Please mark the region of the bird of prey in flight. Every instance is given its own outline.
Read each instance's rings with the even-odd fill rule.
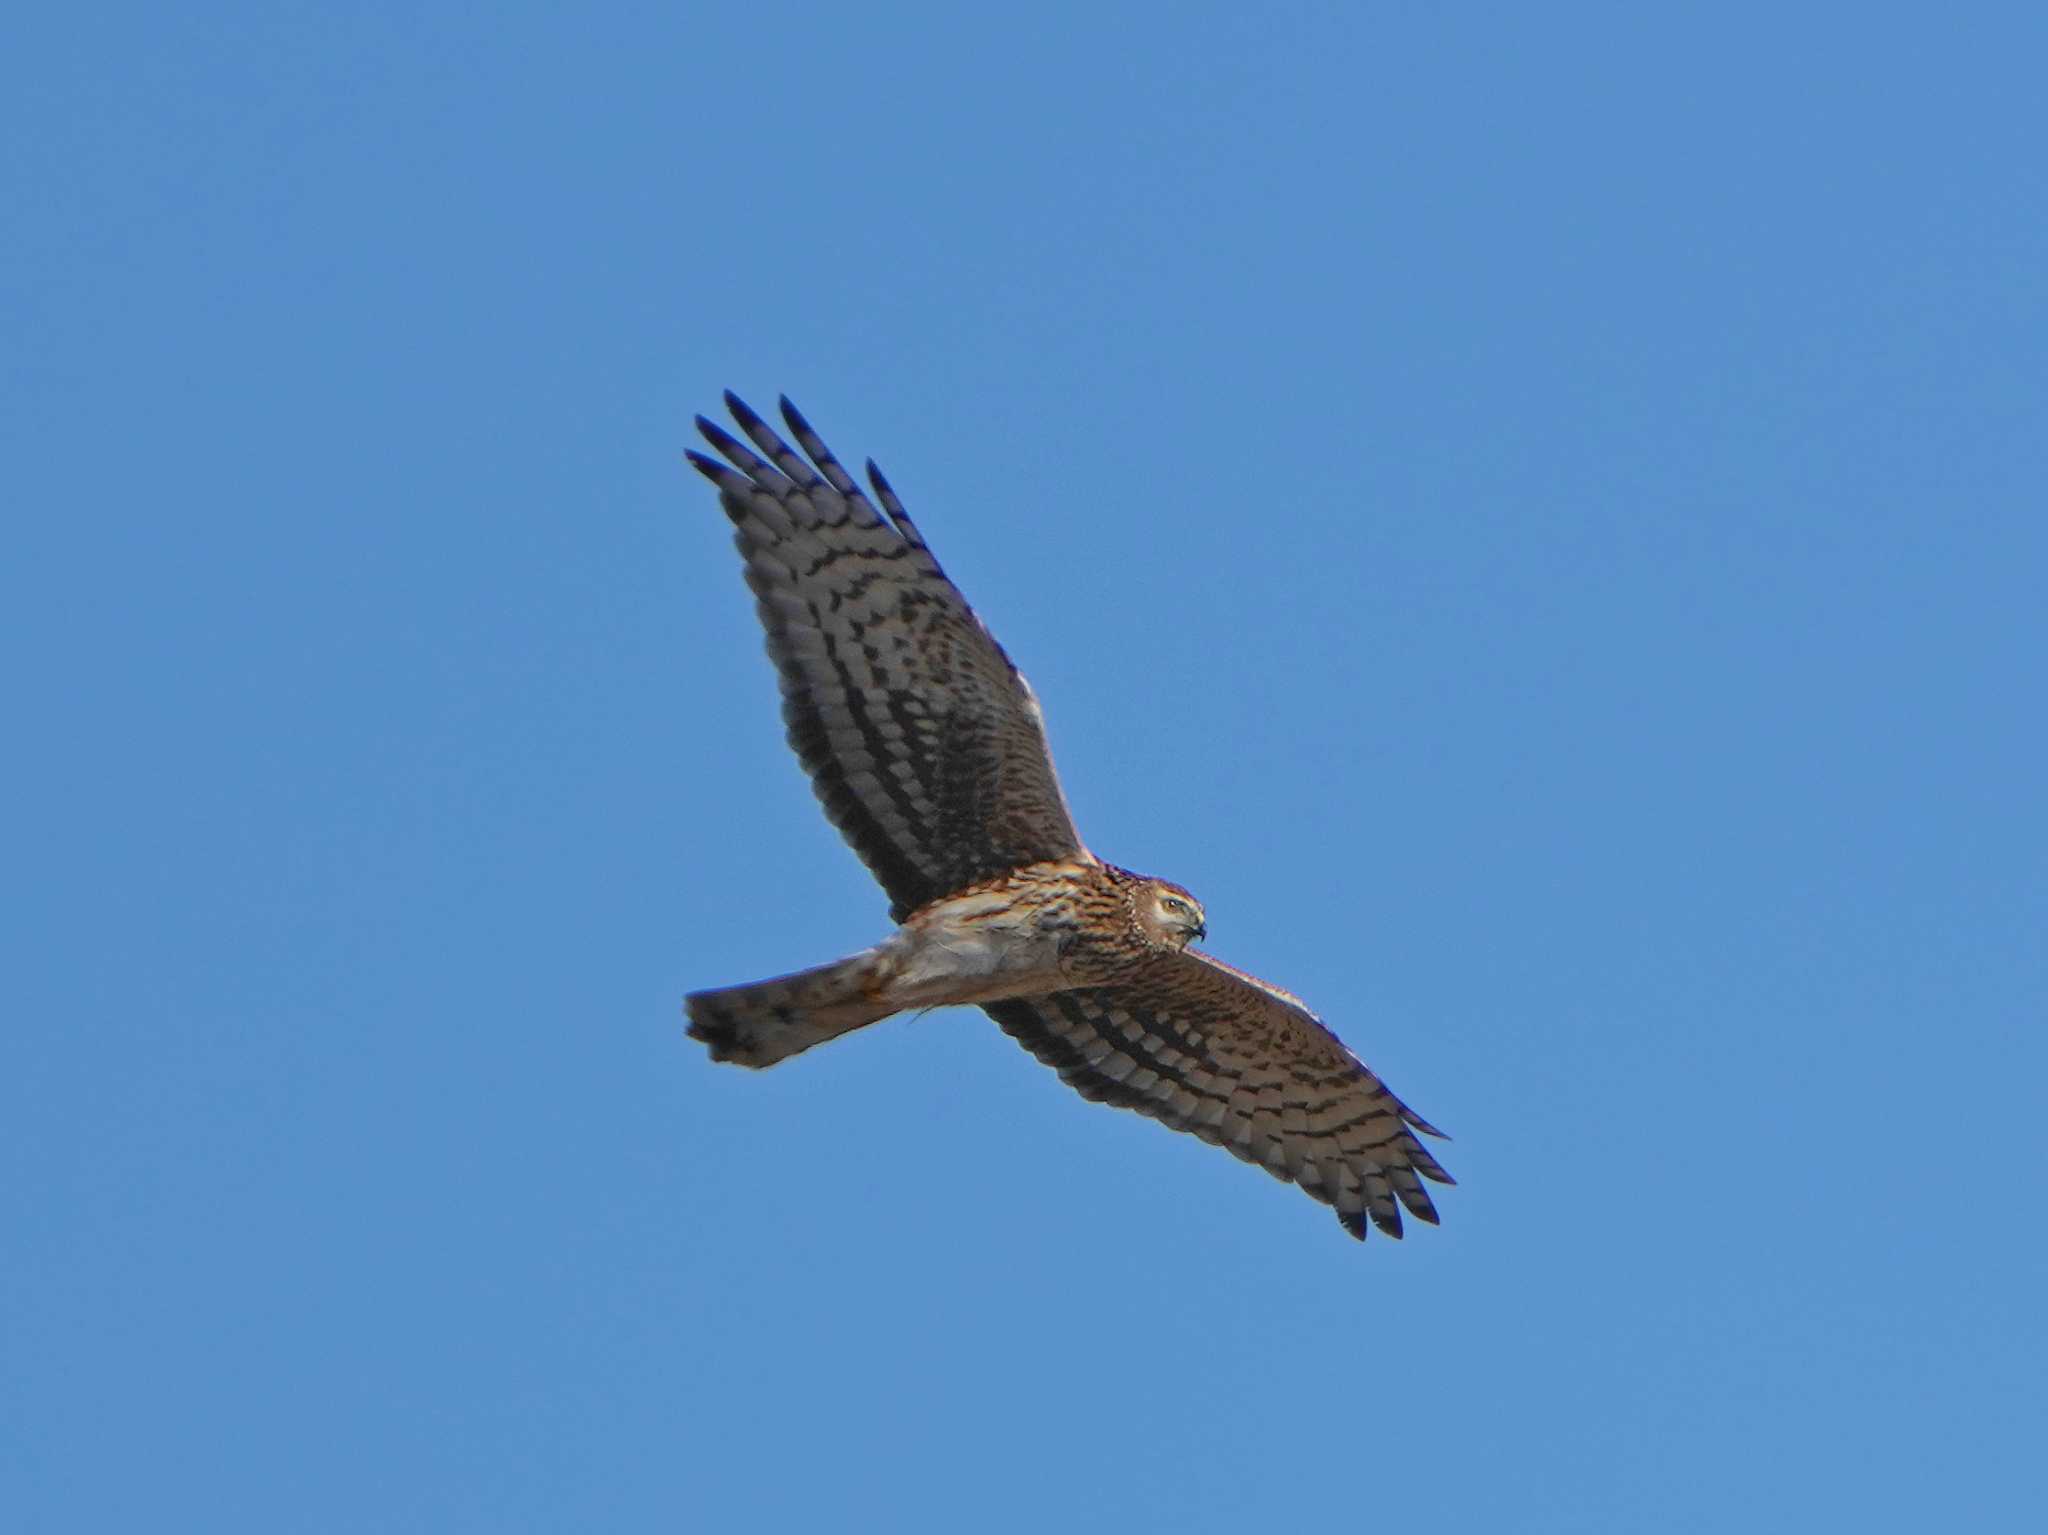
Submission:
[[[826,812],[887,892],[896,930],[872,948],[833,963],[758,983],[692,993],[685,1004],[691,1032],[717,1060],[763,1068],[898,1012],[972,1003],[1086,1098],[1129,1108],[1224,1148],[1329,1204],[1348,1233],[1402,1235],[1402,1212],[1433,1224],[1438,1218],[1423,1180],[1454,1182],[1417,1137],[1440,1134],[1396,1097],[1298,998],[1190,946],[1207,935],[1203,906],[1182,886],[1110,865],[1082,843],[1056,776],[1034,693],[946,574],[878,468],[866,465],[872,500],[786,398],[780,412],[801,456],[734,394],[725,398],[745,442],[701,416],[696,425],[720,457],[690,453],[730,520],[780,680],[787,734]]]

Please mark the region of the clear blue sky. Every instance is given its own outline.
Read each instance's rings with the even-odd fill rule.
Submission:
[[[2048,1296],[2048,815],[2048,155],[2040,8],[1219,6],[338,6],[42,7],[0,51],[7,1003],[0,1085],[0,1524],[10,1531],[1387,1529],[1575,1531],[2038,1528]],[[1452,1141],[1444,1227],[1357,1247],[1311,1202],[1201,1144],[1078,1100],[975,1012],[891,1023],[760,1076],[712,1066],[682,1032],[681,995],[839,955],[886,930],[880,893],[821,817],[780,737],[774,686],[721,517],[680,454],[723,387],[796,397],[846,458],[875,455],[1045,700],[1072,802],[1094,847],[1202,895],[1216,952],[1303,994]]]

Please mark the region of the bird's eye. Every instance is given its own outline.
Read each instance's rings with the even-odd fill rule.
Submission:
[[[1177,912],[1185,913],[1188,909],[1185,903],[1177,897],[1165,897],[1164,904],[1167,909]]]

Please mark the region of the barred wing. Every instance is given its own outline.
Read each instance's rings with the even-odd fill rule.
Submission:
[[[1402,1210],[1432,1224],[1439,1218],[1421,1179],[1454,1183],[1414,1134],[1442,1135],[1401,1102],[1298,999],[1205,955],[1191,951],[1157,956],[1130,982],[987,1005],[999,1025],[1085,1097],[1137,1111],[1220,1146],[1333,1206],[1346,1231],[1363,1240],[1369,1221],[1391,1237],[1402,1235]]]
[[[823,807],[888,893],[896,921],[933,899],[1023,864],[1085,853],[1058,784],[1036,701],[1024,679],[942,570],[875,464],[866,465],[880,512],[787,399],[780,401],[783,418],[809,462],[730,392],[725,401],[758,454],[701,416],[697,427],[731,466],[693,451],[690,461],[719,488],[780,676],[787,733]]]

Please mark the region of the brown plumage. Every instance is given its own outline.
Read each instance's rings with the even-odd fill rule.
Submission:
[[[898,1011],[975,1003],[1085,1097],[1133,1109],[1226,1148],[1332,1205],[1347,1230],[1361,1239],[1370,1225],[1400,1236],[1403,1211],[1433,1223],[1437,1215],[1421,1180],[1452,1182],[1414,1133],[1439,1134],[1391,1093],[1297,998],[1188,947],[1207,932],[1201,905],[1182,887],[1104,864],[1080,840],[1058,784],[1035,696],[944,572],[872,461],[872,502],[786,399],[781,411],[806,460],[731,393],[726,401],[751,448],[701,416],[698,429],[727,462],[692,452],[689,460],[719,488],[780,676],[788,735],[825,809],[889,894],[896,933],[849,959],[766,982],[695,993],[686,1002],[691,1032],[719,1059],[762,1068]]]

